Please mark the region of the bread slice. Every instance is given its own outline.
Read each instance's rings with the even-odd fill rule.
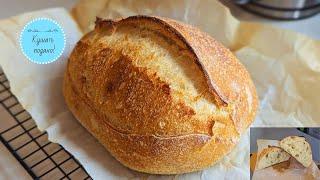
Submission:
[[[289,160],[290,156],[289,154],[279,147],[272,146],[268,146],[270,147],[263,149],[261,153],[260,153],[257,161],[256,170],[257,170],[269,167],[276,164]]]
[[[294,136],[290,136],[285,138],[280,141],[280,147],[290,154],[293,157],[304,166],[307,167],[308,167],[311,165],[312,161],[312,152],[310,144],[306,141],[304,137]]]

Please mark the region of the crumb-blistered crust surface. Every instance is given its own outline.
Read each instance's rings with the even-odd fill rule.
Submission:
[[[172,20],[157,17],[136,16],[116,21],[98,19],[95,30],[89,33],[79,41],[69,59],[64,82],[64,95],[69,108],[75,116],[111,153],[116,159],[129,168],[148,173],[163,174],[172,174],[189,172],[203,169],[215,163],[230,151],[238,141],[241,133],[252,123],[257,107],[257,99],[255,89],[247,71],[229,51],[209,36],[195,28]],[[170,39],[193,59],[205,76],[209,91],[214,98],[218,111],[224,111],[228,115],[213,114],[205,118],[201,117],[202,112],[187,105],[184,100],[175,97],[170,88],[170,84],[158,77],[157,73],[150,73],[148,68],[136,66],[133,62],[137,57],[129,57],[100,41],[102,37],[112,35],[120,25],[133,26],[142,25],[151,29]]]

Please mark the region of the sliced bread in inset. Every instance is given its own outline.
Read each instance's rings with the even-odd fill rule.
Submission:
[[[262,150],[258,157],[257,161],[256,170],[257,170],[269,167],[276,164],[289,160],[290,156],[289,154],[279,147],[271,146],[269,146],[269,147]]]
[[[312,153],[310,144],[306,141],[304,137],[294,136],[290,136],[285,138],[280,141],[280,147],[287,152],[305,167],[309,167],[311,165],[312,161]]]

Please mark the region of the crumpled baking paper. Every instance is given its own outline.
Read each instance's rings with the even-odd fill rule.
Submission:
[[[277,165],[274,165],[270,167],[259,170],[254,171],[252,178],[252,180],[271,180],[269,179],[278,180],[313,180],[320,179],[320,171],[314,162],[307,168],[306,168],[293,158],[289,158],[289,163],[285,164],[285,162]],[[262,150],[270,145],[271,146],[278,146],[279,148],[279,142],[280,141],[276,140],[259,139],[257,142],[258,151],[257,156],[258,157]]]
[[[241,23],[231,16],[228,10],[215,0],[192,0],[188,1],[178,0],[148,1],[144,0],[138,1],[111,1],[101,0],[97,1],[85,0],[79,3],[73,11],[74,16],[79,25],[84,32],[93,27],[95,16],[107,17],[112,18],[137,14],[148,14],[166,16],[192,24],[205,31],[231,49],[248,69],[256,85],[260,100],[260,111],[253,126],[315,126],[320,124],[318,107],[320,103],[320,97],[316,95],[320,89],[320,76],[319,71],[320,47],[319,42],[291,32],[276,29],[268,26],[250,23]],[[140,173],[127,169],[114,159],[74,118],[65,105],[62,94],[62,79],[68,56],[74,45],[82,35],[74,21],[64,9],[51,9],[21,15],[7,20],[0,21],[0,63],[10,82],[12,92],[16,95],[21,103],[30,113],[36,121],[40,129],[48,131],[49,139],[62,145],[77,158],[94,179],[144,178],[155,179],[210,179],[214,178],[221,179],[249,179],[249,132],[243,134],[240,142],[235,149],[218,163],[210,168],[202,171],[174,176],[159,176]],[[37,17],[47,17],[52,18],[59,22],[65,30],[67,38],[67,44],[65,52],[59,60],[47,65],[37,65],[30,62],[24,57],[19,47],[18,36],[24,25],[30,20]]]

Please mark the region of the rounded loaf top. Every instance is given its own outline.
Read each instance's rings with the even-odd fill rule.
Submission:
[[[114,21],[98,19],[94,30],[83,37],[78,43],[70,56],[65,74],[64,87],[64,94],[67,104],[74,115],[108,150],[116,159],[129,168],[148,173],[165,174],[171,174],[195,171],[207,167],[216,162],[229,152],[238,141],[241,134],[251,123],[254,119],[258,104],[256,92],[250,76],[244,67],[231,52],[208,35],[195,28],[173,20],[165,18],[145,16],[134,16]]]

